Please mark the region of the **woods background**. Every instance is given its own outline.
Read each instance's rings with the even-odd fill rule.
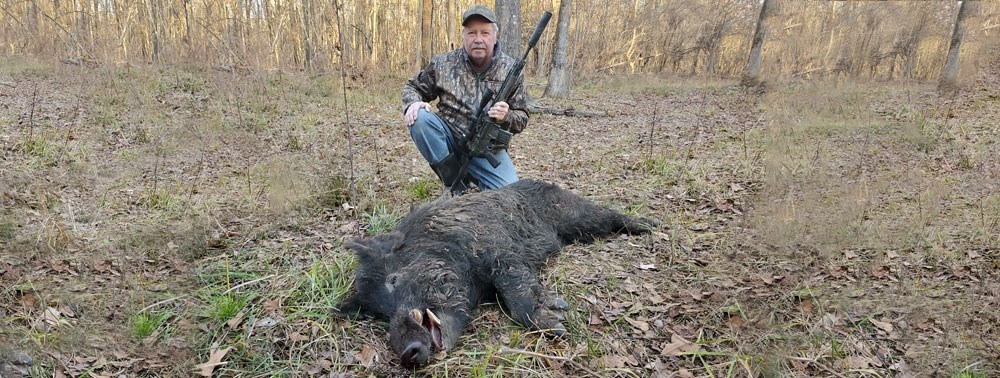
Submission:
[[[428,55],[460,47],[460,14],[475,1],[372,0],[352,2],[253,0],[3,0],[0,18],[4,53],[48,56],[77,64],[147,64],[200,65],[243,70],[302,70],[317,72],[338,70],[342,58],[347,72],[357,80],[410,75]],[[766,26],[763,78],[811,77],[829,75],[864,78],[932,80],[941,72],[958,6],[956,1],[890,2],[795,1],[773,1]],[[576,0],[571,5],[573,16],[569,26],[569,65],[575,77],[611,72],[662,72],[737,76],[745,65],[759,5],[757,0],[694,1],[608,1]],[[962,57],[977,57],[986,42],[1000,35],[1000,3],[973,1],[962,47]],[[560,1],[512,1],[520,7],[522,42],[545,9],[558,13]],[[534,76],[548,72],[555,27],[551,27],[534,52],[527,71]],[[962,70],[976,69],[976,59],[963,59]]]

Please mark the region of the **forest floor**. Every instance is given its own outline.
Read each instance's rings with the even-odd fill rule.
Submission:
[[[533,115],[528,130],[516,137],[510,150],[521,176],[551,181],[604,205],[664,222],[658,233],[566,247],[542,272],[545,283],[569,301],[568,340],[551,340],[517,326],[495,304],[482,306],[458,347],[418,373],[430,376],[552,376],[693,377],[698,376],[983,377],[1000,375],[1000,105],[1000,60],[993,60],[957,96],[941,97],[927,84],[798,81],[773,85],[764,95],[744,93],[730,81],[613,75],[584,81],[569,100],[542,103],[606,112],[602,118]],[[337,75],[252,74],[142,67],[75,67],[7,57],[0,66],[0,363],[15,370],[12,360],[23,352],[35,361],[26,373],[36,377],[189,376],[408,376],[386,344],[386,325],[372,320],[347,321],[327,312],[351,287],[355,260],[342,241],[387,230],[413,205],[437,196],[442,190],[402,127],[398,92],[404,78],[349,82],[346,100]]]

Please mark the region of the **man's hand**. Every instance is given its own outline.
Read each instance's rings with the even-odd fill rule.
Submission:
[[[419,111],[421,109],[426,109],[427,111],[431,111],[431,107],[429,103],[425,102],[418,102],[420,101],[412,103],[407,109],[404,118],[407,126],[412,126],[418,117]]]
[[[502,122],[506,116],[509,110],[509,106],[506,102],[498,101],[488,110],[488,115],[493,118],[499,122]]]

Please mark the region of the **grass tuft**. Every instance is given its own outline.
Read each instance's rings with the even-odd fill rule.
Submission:
[[[129,319],[130,328],[133,336],[140,340],[146,339],[153,335],[164,325],[165,321],[171,314],[168,312],[154,313],[146,311],[132,315]]]
[[[367,231],[369,235],[376,235],[388,232],[392,230],[403,216],[398,211],[391,209],[383,203],[377,203],[373,206],[372,210],[363,214],[367,227]]]
[[[414,181],[407,186],[406,190],[409,197],[419,200],[425,200],[434,196],[434,194],[440,191],[441,187],[436,180],[430,180],[421,178]]]
[[[209,318],[221,324],[227,322],[245,308],[249,301],[249,296],[230,293],[217,293],[209,296],[208,301],[209,310],[207,314]]]

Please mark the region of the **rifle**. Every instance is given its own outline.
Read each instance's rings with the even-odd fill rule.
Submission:
[[[503,129],[494,118],[486,116],[489,109],[498,101],[509,102],[514,93],[515,88],[522,72],[530,50],[534,47],[552,16],[551,12],[545,11],[537,24],[522,58],[516,61],[514,65],[507,75],[498,92],[494,93],[491,89],[487,88],[479,102],[477,110],[470,122],[468,134],[461,133],[459,143],[460,168],[452,183],[445,183],[451,190],[453,194],[460,194],[470,187],[465,183],[473,181],[468,177],[468,167],[472,158],[481,157],[486,159],[495,168],[501,164],[493,155],[494,152],[507,147],[513,134],[509,131]]]

